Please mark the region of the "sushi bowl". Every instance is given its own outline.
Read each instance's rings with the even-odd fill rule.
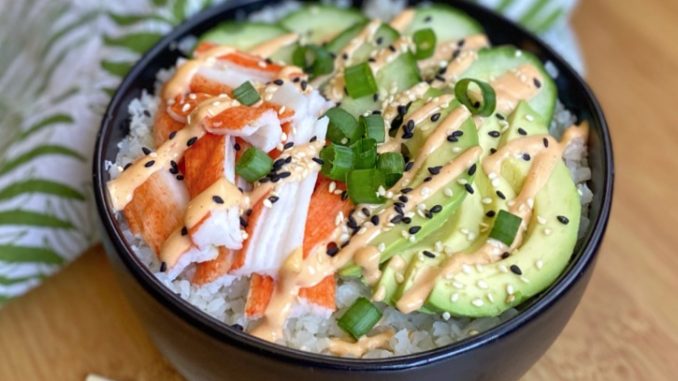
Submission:
[[[546,63],[562,105],[578,123],[586,122],[590,128],[586,143],[590,177],[586,182],[592,195],[588,208],[588,225],[582,228],[572,256],[556,280],[544,290],[520,303],[512,313],[477,332],[465,335],[450,343],[403,352],[393,351],[395,355],[378,358],[347,358],[302,350],[303,344],[286,346],[272,343],[258,335],[251,335],[239,324],[229,324],[197,307],[161,279],[138,254],[138,250],[115,209],[115,202],[107,186],[111,178],[110,163],[116,162],[120,149],[119,143],[131,132],[130,105],[148,93],[156,92],[158,73],[174,66],[186,53],[176,47],[193,36],[201,36],[224,21],[242,19],[276,3],[268,1],[232,1],[204,11],[178,27],[159,42],[137,63],[123,81],[108,107],[97,139],[93,175],[97,207],[101,220],[104,244],[125,292],[161,352],[189,379],[318,379],[340,380],[349,378],[403,380],[418,377],[434,380],[450,379],[473,380],[517,379],[546,351],[561,331],[574,311],[590,278],[610,213],[614,173],[611,142],[603,113],[593,94],[584,81],[567,63],[539,40],[515,24],[481,7],[463,2],[453,5],[481,25],[492,45],[510,44]]]

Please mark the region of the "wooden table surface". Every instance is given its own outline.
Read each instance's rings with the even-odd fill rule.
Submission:
[[[675,207],[678,181],[678,95],[678,2],[673,0],[628,1],[604,0],[585,0],[575,14],[574,23],[582,43],[588,67],[588,77],[604,106],[612,129],[617,163],[617,178],[613,216],[594,276],[581,304],[570,323],[554,345],[526,376],[526,380],[677,380],[678,375],[678,211]],[[173,380],[181,378],[155,349],[123,297],[100,247],[91,250],[60,274],[46,281],[44,285],[0,310],[0,380],[81,380],[92,371],[117,380]]]

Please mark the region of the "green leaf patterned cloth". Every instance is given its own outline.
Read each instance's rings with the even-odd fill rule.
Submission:
[[[47,276],[54,273],[97,241],[91,196],[90,167],[94,140],[104,108],[120,80],[139,56],[175,25],[218,0],[123,0],[111,1],[89,0],[0,0],[0,127],[2,134],[0,141],[0,304],[36,286]],[[574,40],[567,26],[567,16],[574,5],[574,0],[476,0],[484,5],[498,9],[531,29],[540,33],[580,69],[581,65]],[[374,2],[403,4],[404,0],[370,0]]]

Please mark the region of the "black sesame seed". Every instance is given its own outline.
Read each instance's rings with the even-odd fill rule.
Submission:
[[[343,201],[347,200],[349,196],[347,191],[343,191],[341,194],[341,198]]]
[[[241,216],[239,220],[240,220],[240,224],[242,228],[246,228],[248,227],[248,223],[246,219],[245,218]]]
[[[186,236],[188,234],[188,230],[186,226],[184,226],[183,228],[182,226],[181,232],[180,232],[182,236]]]
[[[406,130],[411,132],[412,131],[413,131],[415,127],[415,123],[414,120],[411,119],[406,123],[405,128]]]
[[[283,179],[291,176],[291,172],[287,171],[283,172],[282,172],[278,174],[278,177],[281,179]]]
[[[569,219],[565,216],[559,215],[558,217],[557,215],[557,220],[561,223],[565,225],[567,225],[569,223]]]
[[[411,170],[414,165],[414,162],[410,161],[405,164],[404,170],[407,171]]]
[[[532,158],[531,157],[528,153],[524,153],[522,156],[523,160],[528,161]]]
[[[473,164],[468,170],[467,172],[469,176],[473,176],[476,172],[477,168],[477,165],[475,164]]]
[[[548,148],[549,146],[549,142],[548,138],[543,138],[543,144],[545,148]]]
[[[447,71],[447,67],[445,66],[440,68],[439,67],[437,74],[440,75],[444,75]]]
[[[372,113],[374,115],[381,115],[381,110],[373,110]]]
[[[408,197],[404,195],[402,195],[398,197],[398,201],[399,200],[404,203],[407,203],[408,201]]]
[[[464,132],[461,130],[456,130],[454,131],[453,131],[451,135],[455,136],[456,137],[460,137],[464,135]]]
[[[293,147],[294,146],[294,142],[288,142],[284,144],[283,148],[285,149],[289,149]]]
[[[424,19],[424,22],[428,22],[427,23],[432,21],[432,16],[428,15],[430,16],[426,16]]]
[[[292,160],[292,156],[289,156],[285,158],[285,163],[289,164],[289,162],[290,164]]]
[[[401,105],[397,106],[397,113],[402,116],[406,114],[408,110],[408,106],[404,105]]]
[[[435,122],[439,120],[441,116],[441,113],[436,113],[432,115],[430,119],[433,122]]]
[[[192,137],[187,141],[186,145],[190,147],[191,146],[196,142],[198,138],[196,137]]]
[[[524,136],[528,134],[527,133],[523,128],[518,128],[517,131],[519,134]]]
[[[428,182],[432,180],[432,176],[429,176],[425,178],[424,177],[423,182]]]
[[[379,100],[379,94],[377,93],[376,92],[373,96],[373,101],[376,102]]]
[[[123,167],[123,171],[126,170],[132,166],[132,163],[128,163]]]
[[[342,57],[343,60],[348,60],[349,57],[347,53],[343,53],[341,57]]]
[[[432,259],[436,257],[432,252],[425,250],[421,253],[427,257],[432,258]]]
[[[248,209],[245,211],[245,215],[248,216],[250,216],[252,214],[253,210],[252,209]]]
[[[282,86],[284,83],[285,82],[281,79],[277,79],[273,81],[274,84],[280,86]]]
[[[388,49],[392,52],[395,53],[397,50],[394,45],[389,45]]]
[[[492,218],[493,217],[497,214],[496,213],[494,210],[489,210],[489,211],[485,213],[486,217]]]
[[[362,214],[366,217],[369,217],[370,216],[370,212],[368,208],[364,207],[361,210]]]
[[[505,116],[499,113],[497,113],[496,112],[495,117],[500,120],[505,120]]]
[[[297,83],[301,81],[301,77],[296,77],[291,80],[295,83]]]
[[[430,210],[431,213],[438,213],[442,211],[442,206],[438,204],[435,204]]]
[[[310,142],[315,142],[317,140],[317,136],[313,135],[315,136],[311,137]]]
[[[184,180],[184,176],[182,175],[177,175],[176,178],[176,180],[181,181],[183,181]]]
[[[268,200],[272,203],[274,203],[278,201],[280,197],[273,195],[269,197],[268,196]]]
[[[409,217],[404,217],[402,220],[402,222],[406,224],[410,224],[412,221],[413,220]]]
[[[533,82],[536,88],[541,88],[542,84],[540,80],[536,78],[535,79],[534,77]]]
[[[457,46],[460,48],[464,47],[466,43],[466,40],[464,39],[462,39],[458,41]]]
[[[212,196],[212,200],[216,203],[219,204],[223,204],[224,202],[223,198],[217,195],[213,195],[215,196]]]
[[[493,148],[490,148],[489,152],[491,153],[489,154],[493,154],[497,152],[497,149]]]
[[[501,256],[502,259],[505,259],[509,257],[510,255],[510,253],[508,252],[503,252]]]
[[[151,160],[147,162],[143,165],[147,168],[148,168],[152,167],[155,163],[155,161],[153,160]]]
[[[394,209],[398,214],[403,215],[404,213],[401,206],[399,205],[394,205]]]
[[[240,151],[241,147],[239,143],[235,142],[237,143],[234,143],[233,148],[234,146],[235,151]]]
[[[490,137],[497,138],[501,135],[499,131],[493,130],[491,131],[489,131],[488,134]]]
[[[237,331],[244,331],[244,327],[242,325],[238,324],[232,324],[234,325],[229,326],[233,329]]]
[[[315,157],[313,158],[312,159],[312,160],[320,165],[323,165],[324,163],[324,161],[322,159]]]
[[[148,148],[146,147],[142,147],[142,151],[145,155],[149,155],[152,151]]]
[[[167,265],[166,262],[162,261],[160,265],[160,267],[159,271],[164,273],[164,271],[165,273],[167,269]]]
[[[308,86],[308,82],[304,80],[305,81],[301,81],[300,86],[302,91],[305,91],[306,90]]]
[[[511,265],[510,268],[511,272],[512,272],[517,275],[522,275],[522,271],[519,266],[515,265]]]
[[[442,168],[442,166],[436,166],[432,167],[429,167],[428,170],[430,174],[435,175],[439,174]]]
[[[179,172],[177,168],[176,167],[172,167],[169,169],[169,173],[173,175],[177,175]]]
[[[413,137],[413,133],[409,132],[406,132],[402,134],[402,138],[405,139],[411,139]]]
[[[378,37],[376,40],[376,44],[379,45],[381,45],[383,42],[383,37]]]
[[[506,198],[506,196],[501,191],[497,190],[496,193],[497,196],[503,200],[507,199]]]
[[[401,189],[401,193],[405,194],[409,193],[414,189],[410,187],[406,187],[406,188]]]
[[[468,184],[464,184],[464,186],[466,190],[469,194],[474,194],[474,190],[472,186],[471,185],[471,184],[466,183]]]
[[[461,54],[462,51],[459,49],[455,49],[455,50],[452,55],[452,60],[456,60]]]
[[[403,216],[399,214],[395,216],[389,221],[389,222],[393,224],[397,224],[401,222],[403,218]]]
[[[379,216],[377,215],[373,215],[370,219],[370,220],[375,226],[379,224],[380,220]]]
[[[285,163],[285,159],[284,158],[280,158],[276,160],[275,160],[272,167],[274,171],[275,171],[281,168]]]
[[[268,64],[269,64],[269,65],[273,63],[272,59],[268,58],[267,57],[264,61]]]
[[[447,136],[446,140],[449,142],[454,143],[458,142],[458,138],[452,134],[451,134]]]
[[[339,249],[336,244],[337,243],[332,242],[327,245],[327,247],[326,252],[328,256],[332,257],[336,255],[338,253]]]
[[[421,228],[422,227],[414,225],[416,226],[411,226],[408,230],[409,233],[411,234],[415,234],[421,230]]]

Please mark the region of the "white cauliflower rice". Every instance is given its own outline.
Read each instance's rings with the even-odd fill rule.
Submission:
[[[419,352],[450,344],[491,328],[517,315],[519,311],[512,309],[498,317],[475,319],[450,317],[448,313],[436,316],[422,313],[403,314],[387,305],[383,311],[383,317],[375,330],[393,328],[396,332],[390,343],[391,351],[380,349],[370,351],[362,358],[380,358]],[[239,325],[247,330],[248,322],[244,315],[249,282],[244,276],[227,284],[211,284],[201,287],[196,287],[190,283],[192,272],[190,268],[173,281],[168,281],[164,273],[159,272],[160,262],[147,245],[140,238],[135,238],[129,230],[125,229],[126,238],[138,256],[169,289],[207,314],[228,325]],[[337,318],[360,296],[369,297],[369,289],[357,280],[340,280],[337,289],[337,310],[330,319],[309,313],[291,318],[287,321],[284,344],[293,348],[319,353],[326,353],[330,337],[342,337],[346,334],[336,325]],[[145,92],[141,97],[130,102],[129,109],[131,123],[129,135],[118,144],[119,151],[114,163],[106,162],[111,177],[116,177],[123,166],[142,155],[142,147],[153,147],[152,126],[159,99]],[[579,141],[568,147],[564,154],[564,159],[578,188],[582,206],[581,233],[588,227],[588,206],[591,202],[593,195],[586,183],[591,177],[591,171],[588,166],[586,145]],[[372,17],[387,19],[405,6],[404,1],[378,0],[367,2],[365,13]],[[565,129],[577,119],[558,102],[550,133],[559,138]],[[299,5],[293,2],[288,2],[271,9],[266,9],[251,15],[251,19],[272,21]],[[171,75],[172,70],[158,72],[158,85],[156,89]],[[126,226],[120,214],[120,222]]]

